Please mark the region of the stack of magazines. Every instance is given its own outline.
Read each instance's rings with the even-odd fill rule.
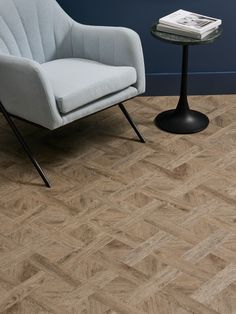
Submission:
[[[159,19],[159,23],[155,26],[158,31],[189,37],[196,39],[202,39],[209,35],[213,32],[217,30],[222,23],[220,19],[213,18],[183,10],[179,10],[175,12],[164,17]]]

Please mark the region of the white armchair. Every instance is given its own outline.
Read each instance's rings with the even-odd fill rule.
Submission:
[[[0,0],[0,109],[48,188],[49,182],[14,123],[10,116],[15,116],[46,128],[53,130],[76,120],[118,104],[142,143],[144,139],[131,119],[122,102],[143,93],[145,89],[145,72],[142,48],[139,36],[133,31],[126,28],[114,27],[87,26],[78,23],[71,19],[61,8],[55,0]]]

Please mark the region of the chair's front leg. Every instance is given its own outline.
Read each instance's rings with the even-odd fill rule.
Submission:
[[[46,186],[46,187],[50,188],[51,187],[49,181],[45,175],[43,171],[37,161],[34,157],[30,149],[19,131],[8,113],[5,109],[1,102],[0,103],[0,110],[2,113],[4,117],[14,133],[18,140],[21,145],[29,158],[38,172],[44,182]]]
[[[119,106],[121,110],[132,127],[142,143],[146,143],[145,139],[144,138],[141,134],[136,125],[130,116],[123,104],[121,104],[123,103],[119,104]]]

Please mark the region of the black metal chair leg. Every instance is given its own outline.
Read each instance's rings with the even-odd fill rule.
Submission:
[[[19,142],[23,148],[27,155],[31,161],[47,187],[49,188],[51,187],[49,181],[43,172],[43,171],[37,161],[34,157],[30,149],[19,131],[8,113],[5,109],[1,102],[0,103],[0,110],[17,138]]]
[[[145,139],[143,137],[135,124],[131,118],[129,114],[123,104],[121,104],[123,103],[119,104],[119,106],[121,110],[132,127],[140,140],[143,143],[145,143]]]

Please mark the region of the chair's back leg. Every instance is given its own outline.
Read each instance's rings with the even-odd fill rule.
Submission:
[[[49,181],[45,175],[43,171],[37,161],[34,157],[29,147],[25,141],[8,113],[1,102],[0,103],[0,110],[17,138],[19,142],[23,148],[27,155],[31,161],[47,187],[49,188],[51,187]]]
[[[123,103],[119,104],[119,106],[121,110],[132,127],[142,143],[145,143],[145,140],[138,129],[134,122],[131,118],[129,114],[123,104],[121,104]]]

